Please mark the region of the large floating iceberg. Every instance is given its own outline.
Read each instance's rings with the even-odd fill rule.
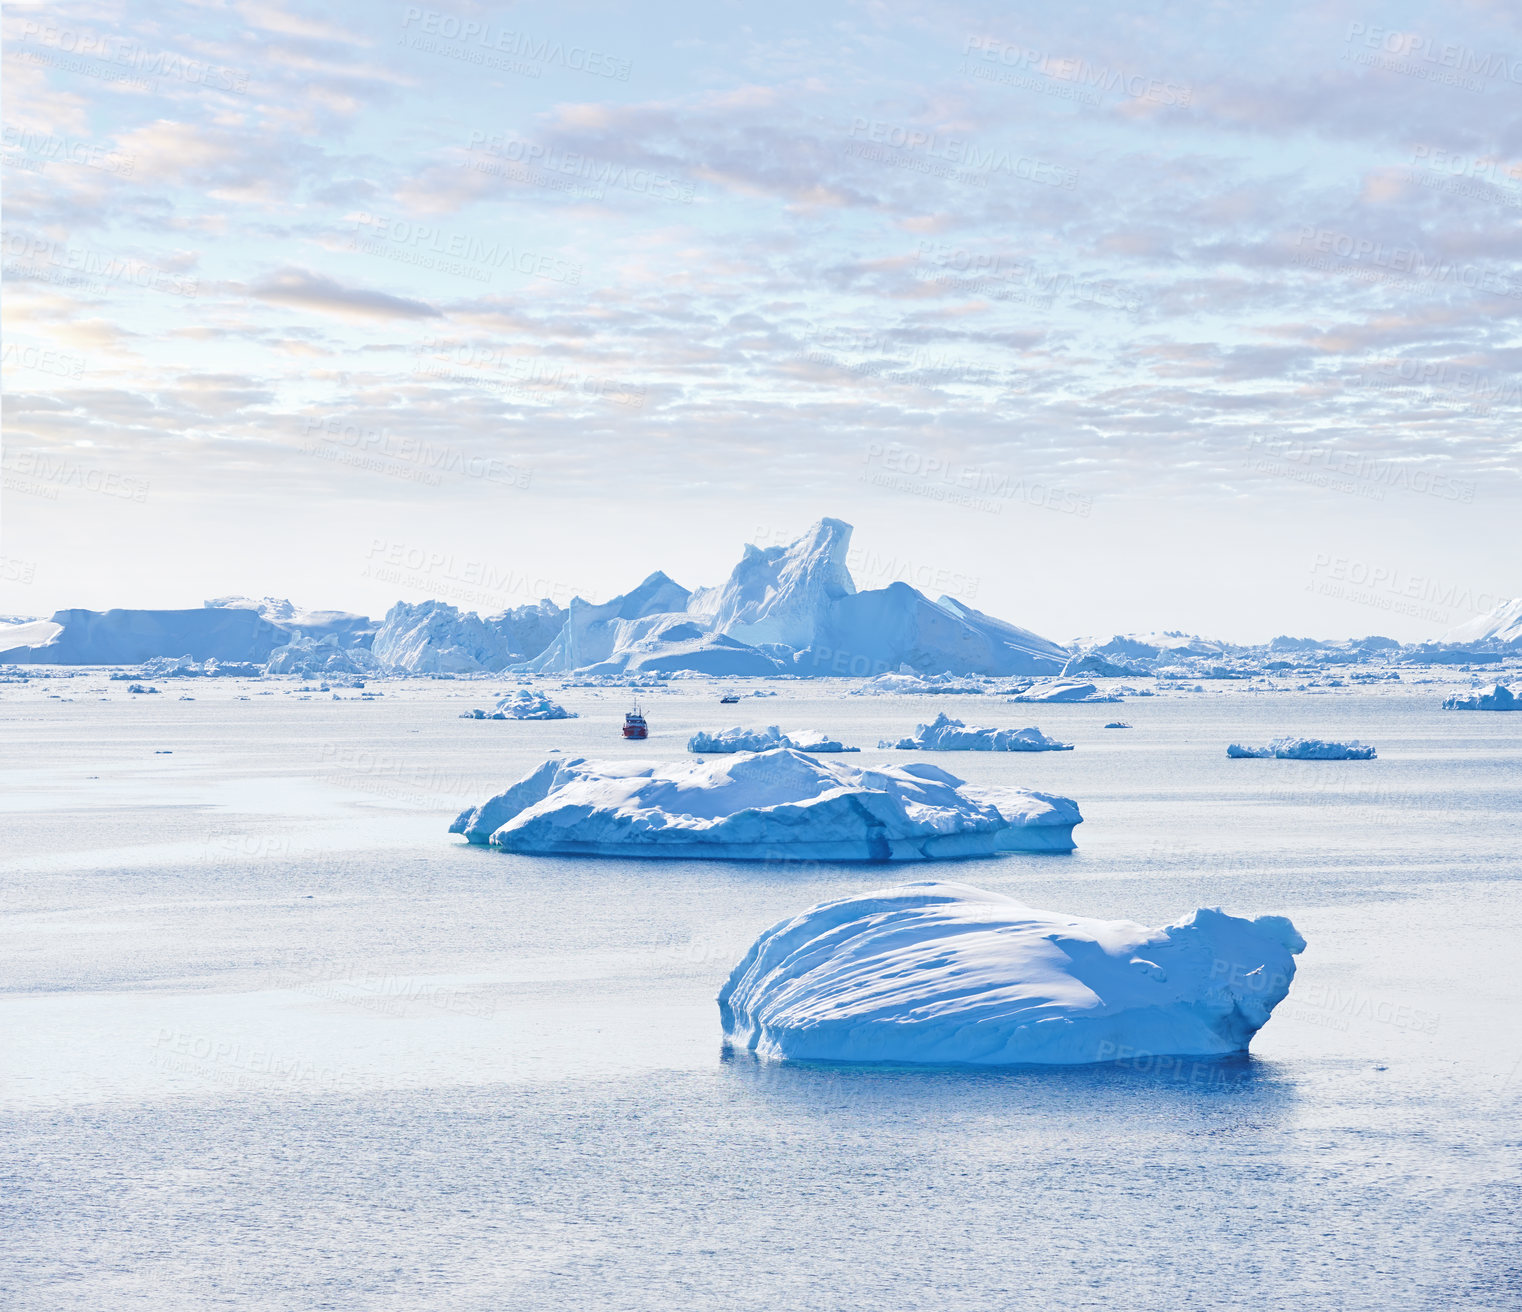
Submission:
[[[383,673],[381,664],[368,649],[356,646],[342,647],[338,635],[330,634],[320,639],[299,635],[293,637],[288,645],[274,648],[262,671],[269,675],[292,674],[309,677],[320,676],[375,676]]]
[[[1485,641],[1491,641],[1508,644],[1522,644],[1522,597],[1501,602],[1490,611],[1455,627],[1443,635],[1442,642],[1458,644]]]
[[[715,754],[764,751],[779,747],[796,749],[806,752],[858,752],[860,748],[848,747],[812,729],[790,730],[784,735],[776,725],[761,729],[749,729],[737,726],[717,733],[700,731],[689,739],[687,746],[690,752]]]
[[[47,623],[30,624],[7,640],[18,644],[0,652],[0,660],[11,663],[138,665],[155,657],[188,655],[196,662],[208,660],[264,663],[274,649],[287,643],[292,634],[249,609],[202,608],[169,610],[119,609],[97,611],[76,608],[56,611]]]
[[[575,598],[562,630],[540,655],[520,667],[535,672],[693,671],[714,675],[760,676],[786,674],[808,677],[864,675],[900,668],[994,675],[1056,673],[1069,656],[1066,649],[1019,627],[980,613],[944,596],[935,601],[904,582],[858,593],[847,566],[852,528],[841,520],[824,518],[790,544],[761,548],[749,544],[725,584],[691,594],[662,573],[653,574],[631,592],[596,606]]]
[[[918,725],[913,736],[894,741],[880,740],[879,749],[954,751],[962,750],[985,751],[1029,751],[1072,750],[1072,746],[1046,736],[1036,727],[999,729],[991,727],[967,726],[963,721],[950,718],[943,712],[931,723]]]
[[[400,671],[422,674],[499,672],[511,663],[539,654],[561,628],[566,614],[547,600],[515,608],[485,619],[472,612],[462,612],[446,602],[432,600],[414,604],[399,601],[390,609],[373,639],[372,650],[381,663]]]
[[[1227,756],[1234,759],[1249,758],[1271,758],[1297,760],[1357,760],[1374,759],[1377,753],[1372,745],[1363,745],[1355,740],[1347,743],[1290,737],[1279,737],[1262,747],[1230,744],[1227,750]]]
[[[1444,700],[1442,708],[1454,710],[1505,711],[1522,710],[1522,699],[1517,696],[1505,685],[1495,684],[1488,687],[1451,695]]]
[[[1083,820],[1076,804],[1065,798],[1014,788],[972,788],[944,770],[923,762],[872,770],[837,761],[824,762],[791,748],[692,763],[550,760],[502,794],[460,815],[450,829],[475,844],[491,844],[511,852],[753,860],[901,861],[977,856],[1012,851],[1071,851],[1072,828]]]
[[[1067,1064],[1144,1060],[1151,1070],[1159,1057],[1205,1057],[1241,1053],[1287,993],[1304,941],[1285,917],[1264,916],[1249,920],[1202,908],[1159,930],[1132,922],[1088,919],[1032,909],[1002,895],[952,883],[923,882],[819,904],[764,931],[731,973],[718,998],[727,1043],[771,1059],[978,1065]]]

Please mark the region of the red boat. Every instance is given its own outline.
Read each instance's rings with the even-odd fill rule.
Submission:
[[[632,710],[626,714],[622,732],[625,739],[633,739],[642,740],[648,738],[648,725],[637,704]]]

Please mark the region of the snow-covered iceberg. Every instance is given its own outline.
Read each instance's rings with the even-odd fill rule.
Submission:
[[[914,735],[893,741],[881,740],[878,744],[880,749],[950,751],[1033,751],[1072,750],[1072,746],[1047,736],[1035,727],[1001,729],[990,727],[970,726],[941,712],[932,723],[917,725]]]
[[[1148,633],[1118,634],[1101,643],[1092,638],[1078,638],[1071,645],[1082,652],[1093,652],[1107,659],[1128,661],[1220,656],[1227,650],[1229,644],[1180,631],[1157,631]]]
[[[1065,664],[1060,672],[1061,676],[1075,678],[1079,676],[1100,677],[1145,677],[1147,672],[1131,666],[1116,663],[1095,652],[1085,654],[1075,655]]]
[[[1014,702],[1025,703],[1112,702],[1122,700],[1118,696],[1101,694],[1093,683],[1059,680],[1037,685],[1009,699]]]
[[[372,643],[372,653],[386,666],[412,674],[474,673],[502,670],[516,655],[477,614],[459,611],[454,605],[431,599],[420,603],[397,602],[387,613]]]
[[[1287,994],[1304,941],[1284,916],[1241,918],[1201,908],[1158,930],[1133,922],[1089,919],[1033,909],[1003,895],[952,883],[921,882],[821,903],[764,931],[735,967],[717,998],[727,1044],[771,1059],[973,1065],[1080,1064],[1166,1057],[1205,1057],[1241,1053]]]
[[[946,673],[923,675],[908,671],[900,671],[893,673],[885,673],[868,680],[850,692],[854,696],[956,694],[965,695],[980,695],[987,692],[987,685],[978,679],[962,677]]]
[[[1442,708],[1452,710],[1503,711],[1522,710],[1522,697],[1518,697],[1505,685],[1496,684],[1486,687],[1451,695],[1444,700]]]
[[[571,601],[564,625],[544,650],[523,666],[533,672],[567,672],[605,665],[632,637],[642,636],[649,626],[637,622],[654,617],[668,621],[672,613],[684,611],[691,594],[661,571],[655,571],[632,590],[603,603],[590,603],[578,596]]]
[[[1374,759],[1377,753],[1372,745],[1363,745],[1355,740],[1347,743],[1285,736],[1276,738],[1265,746],[1248,746],[1236,743],[1228,745],[1227,756],[1234,759],[1253,758],[1270,758],[1296,760],[1357,760]]]
[[[415,603],[398,602],[390,609],[373,638],[372,651],[381,663],[398,671],[421,674],[463,674],[500,671],[542,651],[563,626],[566,613],[547,600],[515,608],[485,619],[438,600]]]
[[[714,754],[741,752],[758,752],[780,747],[797,749],[801,751],[830,753],[857,752],[860,748],[848,747],[812,729],[791,729],[784,735],[777,726],[768,726],[762,729],[751,729],[738,726],[716,733],[698,732],[689,739],[687,746],[690,752]]]
[[[1506,644],[1522,644],[1522,597],[1504,601],[1486,613],[1463,623],[1445,633],[1440,640],[1445,643],[1459,645],[1476,642],[1491,641]]]
[[[903,861],[976,856],[1013,851],[1071,851],[1072,828],[1083,819],[1072,800],[1016,788],[972,788],[942,769],[922,763],[865,770],[841,761],[822,761],[792,748],[779,748],[755,754],[742,753],[700,762],[549,760],[504,793],[462,813],[450,828],[471,842],[523,853],[755,860]]]
[[[0,652],[0,663],[137,665],[156,657],[189,655],[194,661],[265,662],[274,648],[287,644],[291,634],[250,609],[200,608],[172,610],[115,609],[111,610],[66,609],[55,612],[49,621],[26,626],[26,632],[13,635],[18,645]]]
[[[543,692],[528,688],[520,688],[498,700],[493,712],[487,712],[479,709],[462,713],[460,718],[503,720],[525,720],[542,721],[578,718],[576,713],[568,711],[561,705],[549,699]]]
[[[375,676],[383,673],[382,667],[371,651],[361,647],[342,647],[338,635],[330,634],[318,639],[298,634],[285,646],[274,649],[264,667],[264,673],[272,675],[292,674],[310,677],[325,676]]]
[[[725,635],[707,632],[693,621],[681,616],[656,616],[646,626],[631,626],[624,642],[610,660],[587,668],[589,673],[649,672],[694,677],[699,675],[718,676],[768,677],[783,674],[787,668],[771,655]]]
[[[345,648],[368,647],[377,627],[375,621],[358,613],[334,610],[310,610],[294,605],[289,599],[268,597],[253,599],[242,596],[225,596],[204,601],[203,606],[210,609],[250,610],[296,637],[305,637],[319,640],[330,638],[339,646]]]
[[[741,560],[723,585],[695,593],[687,610],[715,630],[747,644],[780,644],[800,651],[819,641],[821,621],[838,601],[857,592],[846,563],[852,528],[839,519],[821,518],[791,545],[760,548],[746,543]]]
[[[657,670],[743,675],[863,676],[908,666],[915,671],[997,675],[1055,673],[1068,658],[1067,650],[1029,631],[985,615],[944,596],[935,601],[904,582],[858,593],[846,564],[853,528],[839,519],[822,518],[790,544],[761,548],[749,544],[725,584],[691,594],[658,572],[629,593],[597,605],[574,599],[564,628],[540,656],[520,667],[533,672]]]

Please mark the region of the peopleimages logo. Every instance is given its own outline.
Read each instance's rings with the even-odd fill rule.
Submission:
[[[917,153],[970,173],[988,174],[1001,173],[1026,181],[1071,190],[1076,186],[1078,170],[1016,153],[1002,147],[983,148],[957,137],[947,136],[928,128],[855,117],[849,134],[859,142],[911,154]]]
[[[1501,79],[1522,86],[1522,56],[1494,52],[1484,53],[1459,43],[1439,42],[1413,33],[1352,20],[1345,39],[1348,44],[1406,61],[1411,67],[1394,71],[1414,71],[1424,67],[1432,73],[1444,72],[1456,78],[1471,76]]]
[[[617,163],[512,136],[472,131],[467,150],[496,157],[525,168],[572,177],[595,187],[612,186],[659,199],[690,203],[694,195],[693,184],[655,170]]]
[[[967,37],[964,47],[964,57],[1037,74],[1053,80],[1090,88],[1099,93],[1118,92],[1131,98],[1169,107],[1188,107],[1192,100],[1192,90],[1189,86],[1105,65],[1095,65],[1083,58],[1061,57],[989,36]]]
[[[1355,235],[1331,229],[1303,226],[1296,238],[1295,263],[1324,270],[1339,268],[1350,271],[1365,270],[1381,279],[1389,277],[1451,283],[1515,299],[1522,299],[1522,283],[1514,283],[1495,270],[1428,256],[1417,248],[1387,243],[1379,239]]]
[[[136,158],[105,146],[47,133],[38,133],[13,125],[3,127],[3,146],[38,158],[43,163],[62,162],[85,166],[129,177],[135,169]]]
[[[996,513],[1002,501],[1018,501],[1087,518],[1092,510],[1092,499],[1053,485],[948,460],[938,455],[928,455],[896,443],[885,444],[874,442],[867,445],[864,460],[869,469],[863,480],[882,486],[891,486],[933,499]]]
[[[32,60],[71,71],[92,72],[82,61],[91,61],[118,66],[144,78],[166,78],[215,90],[243,94],[247,92],[249,76],[245,71],[188,58],[169,51],[150,49],[120,35],[59,26],[42,20],[27,20],[21,27],[20,39],[45,47],[50,53],[26,52]]]
[[[521,274],[574,285],[581,281],[582,266],[558,256],[521,249],[499,240],[488,240],[468,234],[447,232],[432,225],[363,212],[355,215],[353,221],[357,235],[379,250],[424,256],[435,255],[488,271],[508,269]]]
[[[530,487],[532,470],[496,458],[467,452],[450,444],[439,445],[415,437],[393,433],[390,429],[369,427],[334,417],[308,419],[304,435],[310,443],[312,439],[381,460],[417,465],[436,477],[430,481],[436,486],[438,473],[450,473],[469,478],[477,478],[519,488]]]
[[[470,50],[513,56],[543,65],[556,66],[616,81],[628,81],[632,68],[631,61],[602,51],[498,27],[478,19],[463,19],[453,14],[408,5],[403,19],[404,43],[431,50],[431,43],[419,44],[417,38],[440,38],[446,42],[456,42],[465,49],[457,53],[470,63]],[[437,53],[457,54],[445,48]]]
[[[1378,489],[1397,489],[1467,504],[1473,502],[1477,488],[1473,480],[1455,478],[1443,472],[1430,470],[1392,459],[1381,459],[1362,453],[1294,439],[1276,439],[1264,434],[1253,434],[1248,441],[1248,459],[1256,456],[1320,471],[1328,476],[1339,475],[1364,481]]]

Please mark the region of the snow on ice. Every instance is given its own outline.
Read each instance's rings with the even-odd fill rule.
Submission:
[[[1357,760],[1374,759],[1376,755],[1375,747],[1354,741],[1346,743],[1291,737],[1280,737],[1261,747],[1230,744],[1227,749],[1227,756],[1234,759],[1249,758],[1271,758],[1295,760]]]
[[[542,721],[578,718],[576,713],[568,711],[561,705],[550,700],[543,692],[527,688],[520,688],[499,699],[493,711],[489,712],[478,709],[462,713],[460,718],[504,720],[523,720]]]
[[[738,753],[707,761],[664,763],[551,759],[500,795],[460,815],[450,829],[475,844],[491,844],[511,852],[759,860],[901,861],[988,855],[1010,851],[1071,851],[1073,827],[1083,820],[1074,801],[1012,787],[974,788],[936,766],[919,763],[865,770],[841,761],[822,761],[790,747],[753,754]]]
[[[1505,685],[1495,684],[1487,687],[1451,695],[1444,700],[1442,708],[1454,710],[1505,711],[1522,710],[1522,700]]]
[[[698,732],[689,739],[687,747],[690,752],[716,754],[740,752],[758,752],[780,747],[797,749],[806,752],[838,753],[859,751],[812,729],[790,730],[784,735],[776,725],[754,730],[738,726],[716,733]]]
[[[967,726],[960,720],[950,718],[943,712],[931,723],[918,725],[913,735],[896,741],[882,740],[877,745],[881,749],[949,751],[1032,751],[1072,750],[1072,746],[1046,736],[1036,727],[998,729],[991,727]]]
[[[1000,894],[953,883],[921,882],[820,903],[764,931],[731,973],[717,999],[727,1044],[771,1059],[978,1065],[1076,1064],[1148,1058],[1218,1056],[1243,1052],[1288,991],[1304,941],[1284,916],[1239,917],[1201,908],[1158,930],[1133,922],[1090,919],[1033,909]]]

